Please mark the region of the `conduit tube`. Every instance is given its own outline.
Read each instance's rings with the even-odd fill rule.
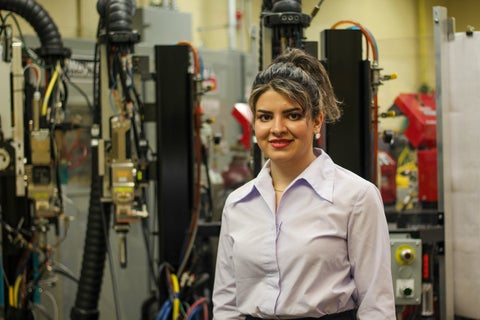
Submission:
[[[110,217],[109,211],[104,212],[101,199],[103,180],[98,174],[98,146],[92,149],[92,176],[88,218],[81,273],[76,296],[75,304],[71,311],[71,319],[76,320],[95,320],[99,319],[98,302],[102,283],[107,247],[106,240],[108,236]]]
[[[80,279],[75,304],[71,311],[71,320],[95,320],[99,319],[98,305],[102,283],[107,249],[110,225],[110,205],[101,203],[103,180],[99,173],[99,153],[104,151],[95,146],[92,150],[92,175],[89,211]],[[108,36],[106,41],[112,42],[125,40],[131,45],[130,41],[132,32],[131,23],[135,8],[134,2],[127,0],[101,0],[96,3],[101,22],[103,20]],[[96,108],[94,117],[97,123],[101,123],[101,109],[99,94],[95,94],[96,99],[95,104]],[[100,90],[100,84],[95,87]]]
[[[0,10],[7,10],[16,13],[21,16],[32,26],[40,40],[41,46],[38,53],[42,58],[49,57],[53,57],[62,58],[69,57],[71,53],[69,49],[64,48],[61,36],[55,24],[47,12],[39,4],[32,0],[11,0],[9,1],[0,1]]]

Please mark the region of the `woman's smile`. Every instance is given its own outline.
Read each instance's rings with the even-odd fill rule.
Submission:
[[[271,138],[270,143],[272,147],[273,148],[278,149],[282,149],[288,147],[292,142],[292,140],[284,139],[272,139]]]

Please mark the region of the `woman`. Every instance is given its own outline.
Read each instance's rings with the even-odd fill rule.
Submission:
[[[249,102],[254,115],[254,130],[258,145],[268,159],[258,176],[230,194],[224,206],[218,251],[213,299],[214,307],[213,313],[216,320],[239,319],[340,319],[391,320],[396,318],[390,264],[389,234],[379,190],[371,183],[334,163],[324,150],[313,148],[314,135],[319,135],[323,121],[336,121],[340,116],[337,101],[325,70],[319,61],[298,49],[294,49],[276,59],[267,69],[259,73],[254,81]]]

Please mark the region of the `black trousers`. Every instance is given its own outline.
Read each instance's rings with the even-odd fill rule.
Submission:
[[[333,314],[331,314],[318,318],[304,318],[294,319],[297,320],[355,320],[356,318],[356,310],[350,310],[342,312]],[[253,317],[247,314],[246,319],[247,320],[267,320],[265,319],[264,319]]]

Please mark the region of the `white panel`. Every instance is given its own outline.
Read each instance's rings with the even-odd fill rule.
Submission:
[[[10,63],[6,63],[3,59],[3,47],[0,43],[0,98],[1,96],[0,105],[0,110],[1,130],[3,131],[5,139],[12,139],[11,111],[11,103],[10,80]]]
[[[450,41],[448,45],[448,86],[444,89],[449,91],[449,102],[444,114],[450,124],[448,141],[450,153],[443,156],[450,158],[450,185],[446,187],[446,191],[450,192],[452,204],[453,263],[455,279],[454,286],[454,294],[455,314],[461,316],[480,320],[480,306],[478,299],[480,292],[480,253],[479,245],[480,241],[480,147],[479,131],[480,115],[480,33],[475,33],[471,36],[461,33],[455,33],[455,41]]]

